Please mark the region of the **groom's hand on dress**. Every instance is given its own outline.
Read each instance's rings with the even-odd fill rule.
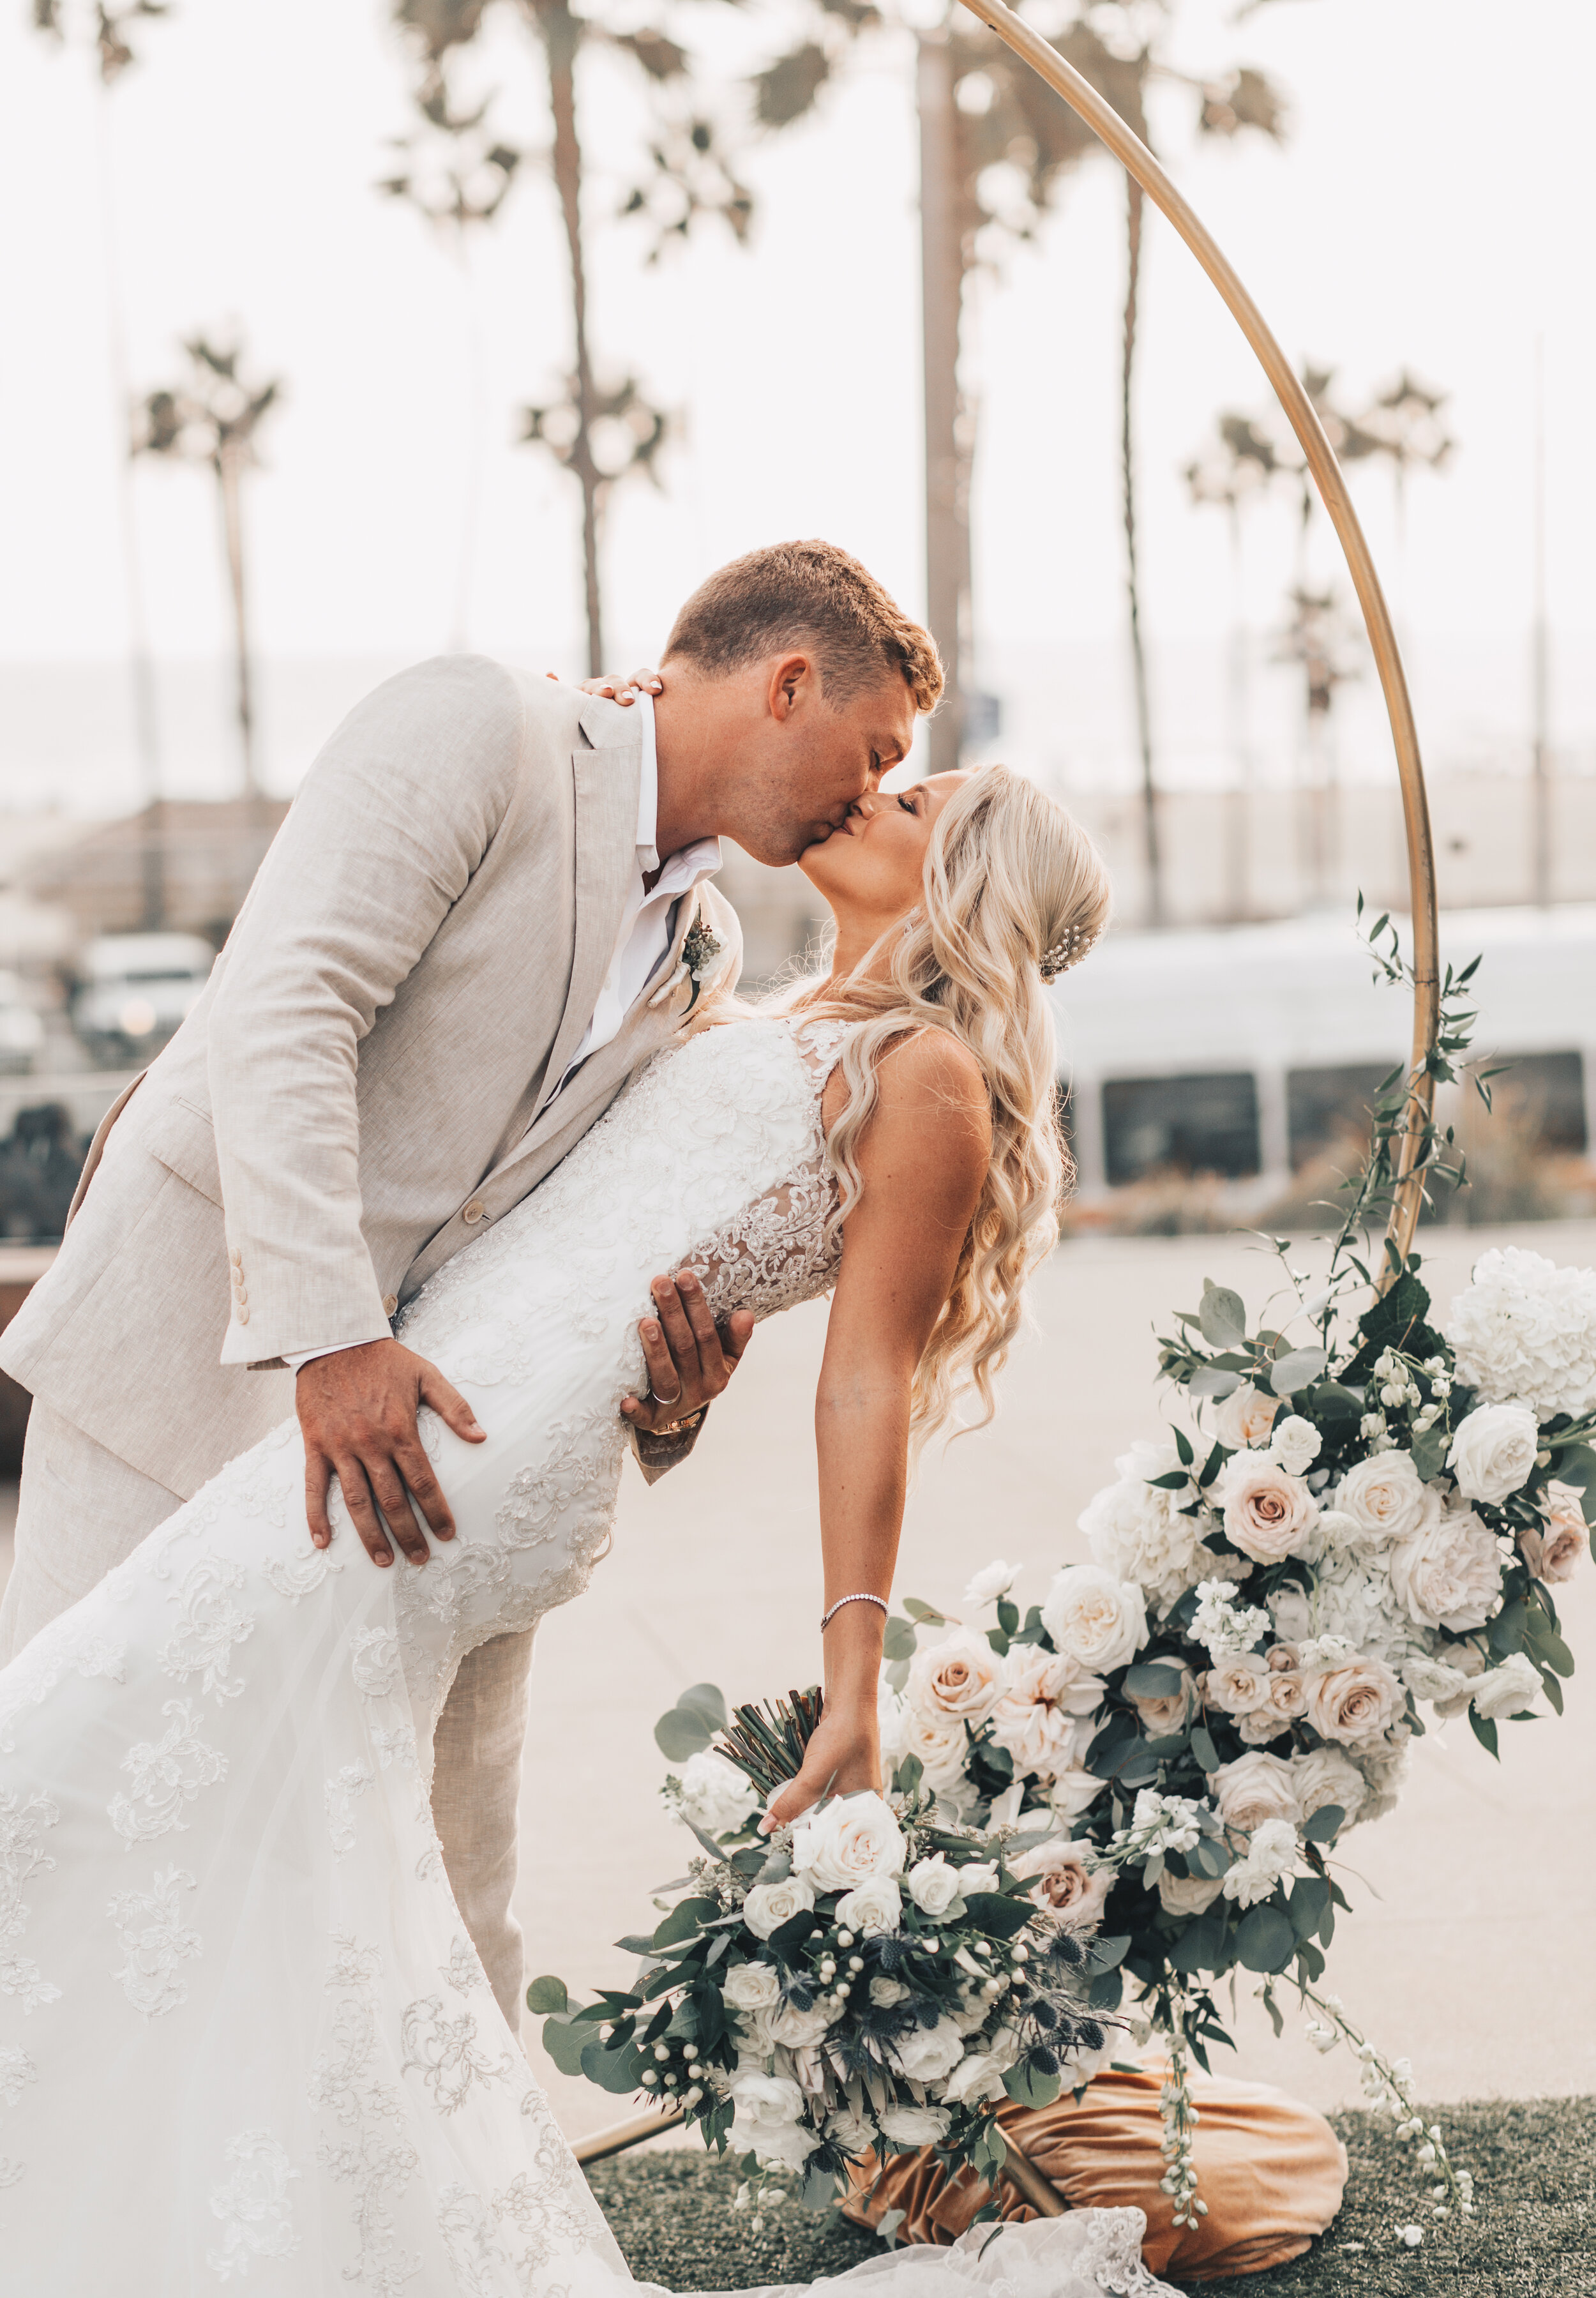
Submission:
[[[455,1523],[417,1427],[418,1409],[426,1404],[464,1442],[481,1442],[485,1435],[467,1402],[430,1362],[389,1337],[317,1357],[302,1366],[296,1377],[296,1406],[306,1452],[306,1513],[314,1544],[325,1549],[332,1536],[327,1495],[335,1476],[360,1539],[376,1565],[387,1566],[394,1560],[389,1535],[414,1565],[426,1562],[428,1545],[410,1505],[412,1500],[437,1539],[453,1538]]]
[[[664,1434],[701,1411],[725,1390],[753,1333],[754,1318],[748,1311],[737,1311],[718,1326],[696,1276],[683,1269],[674,1278],[657,1277],[649,1286],[658,1314],[640,1322],[639,1330],[649,1375],[649,1392],[643,1399],[629,1396],[623,1401],[620,1411],[633,1427],[651,1434]]]

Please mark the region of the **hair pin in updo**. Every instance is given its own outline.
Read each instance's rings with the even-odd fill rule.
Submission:
[[[1044,983],[1051,983],[1058,975],[1083,959],[1089,952],[1097,938],[1096,932],[1088,934],[1078,922],[1071,925],[1060,941],[1042,954],[1038,961],[1038,971]]]

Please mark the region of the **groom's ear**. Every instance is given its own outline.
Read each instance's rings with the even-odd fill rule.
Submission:
[[[779,658],[772,667],[767,688],[767,705],[771,715],[779,723],[785,723],[803,704],[819,694],[820,683],[817,668],[812,657],[801,652],[794,652]]]

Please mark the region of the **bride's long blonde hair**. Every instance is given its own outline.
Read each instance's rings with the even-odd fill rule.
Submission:
[[[911,1428],[916,1448],[948,1419],[963,1392],[973,1389],[980,1409],[965,1426],[983,1426],[995,1411],[992,1386],[1021,1322],[1025,1282],[1057,1239],[1059,1210],[1074,1174],[1059,1121],[1056,1033],[1039,966],[1054,952],[1074,963],[1104,930],[1111,909],[1111,882],[1097,850],[1066,810],[1012,769],[996,765],[976,772],[939,812],[931,833],[919,905],[840,982],[819,971],[784,985],[761,1008],[864,1020],[848,1037],[840,1066],[848,1097],[827,1139],[840,1186],[835,1223],[844,1220],[863,1190],[857,1148],[876,1104],[879,1060],[908,1030],[943,1029],[970,1047],[988,1083],[992,1127],[991,1158],[947,1299],[914,1375]]]

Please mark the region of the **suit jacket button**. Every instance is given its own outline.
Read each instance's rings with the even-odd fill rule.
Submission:
[[[248,1296],[247,1288],[241,1283],[236,1289],[236,1302],[241,1312],[247,1314],[247,1307]]]
[[[250,1312],[247,1306],[240,1306],[237,1311],[237,1321],[244,1326],[247,1326],[250,1320]]]
[[[384,1298],[382,1305],[385,1314],[391,1318],[396,1313],[399,1304],[397,1294],[389,1294]]]
[[[480,1199],[473,1198],[462,1210],[462,1219],[468,1225],[475,1225],[485,1218],[485,1207]]]

